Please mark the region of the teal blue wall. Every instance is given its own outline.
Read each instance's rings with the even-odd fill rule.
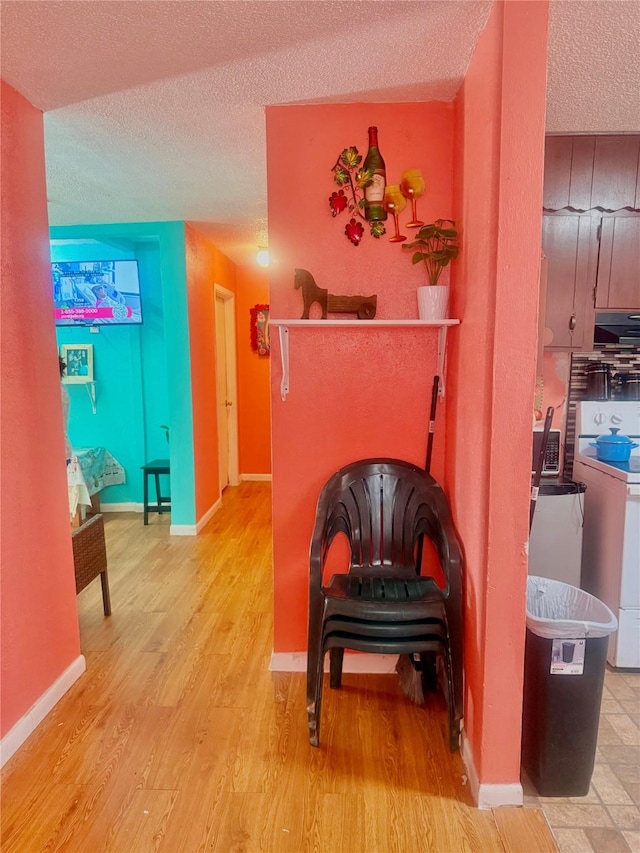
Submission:
[[[195,525],[195,499],[190,370],[185,258],[184,225],[178,222],[54,227],[50,229],[52,261],[137,259],[139,263],[143,324],[135,327],[102,325],[98,334],[85,327],[57,327],[58,344],[89,343],[94,346],[94,376],[96,384],[96,415],[92,413],[91,403],[84,385],[67,385],[70,397],[69,438],[74,447],[105,446],[124,467],[128,478],[126,484],[106,488],[101,493],[102,503],[142,502],[142,477],[140,468],[145,462],[169,456],[171,460],[171,483],[165,485],[172,495],[172,525]],[[170,425],[171,443],[167,444],[162,424]]]

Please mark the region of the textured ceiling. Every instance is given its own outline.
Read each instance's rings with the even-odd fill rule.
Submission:
[[[234,262],[249,263],[258,244],[266,240],[265,104],[452,100],[459,88],[478,37],[490,12],[491,0],[251,0],[95,0],[91,2],[23,0],[1,0],[1,76],[44,112],[50,222],[56,224],[173,220],[194,221]],[[558,132],[639,131],[640,3],[636,0],[551,0],[548,130]]]

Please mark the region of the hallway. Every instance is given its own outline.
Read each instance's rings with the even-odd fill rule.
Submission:
[[[395,676],[345,675],[342,691],[326,691],[321,748],[313,749],[307,741],[304,674],[269,673],[272,625],[270,484],[251,482],[225,490],[222,506],[198,537],[169,537],[169,516],[154,516],[147,528],[138,514],[110,514],[105,517],[113,616],[105,620],[98,581],[79,595],[81,647],[87,661],[87,671],[2,771],[2,853],[89,853],[231,851],[278,853],[428,853],[515,851],[549,853],[556,848],[538,809],[473,809],[461,757],[448,753],[445,704],[436,699],[424,710],[405,699]]]

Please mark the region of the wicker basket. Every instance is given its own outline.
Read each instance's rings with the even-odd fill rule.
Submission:
[[[105,617],[111,614],[110,595],[108,581],[107,563],[103,516],[99,514],[90,518],[79,527],[72,531],[72,537],[76,584],[76,592],[80,593],[88,584],[100,575],[102,587],[103,605]]]

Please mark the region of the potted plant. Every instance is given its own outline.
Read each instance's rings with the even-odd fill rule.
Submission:
[[[421,319],[432,320],[445,319],[447,315],[449,290],[448,286],[435,287],[438,283],[443,269],[458,256],[459,248],[458,233],[453,220],[439,219],[434,222],[421,227],[417,234],[417,239],[411,243],[402,245],[402,249],[415,250],[412,259],[412,264],[423,263],[427,274],[428,285],[418,288],[418,299],[419,315]]]

